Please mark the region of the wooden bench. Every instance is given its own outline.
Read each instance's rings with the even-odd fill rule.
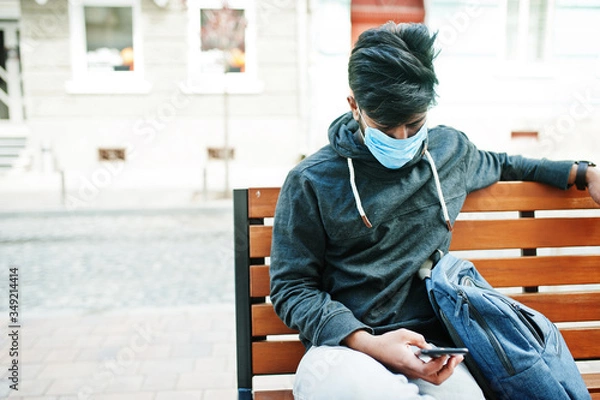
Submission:
[[[600,399],[600,294],[600,211],[585,191],[578,191],[574,188],[565,191],[530,182],[502,182],[469,195],[454,228],[451,250],[473,261],[480,271],[493,286],[507,291],[516,299],[542,312],[558,325],[574,357],[578,362],[593,399]],[[293,399],[291,390],[253,391],[253,377],[264,375],[293,374],[304,352],[296,332],[286,327],[276,315],[269,301],[269,273],[268,258],[270,253],[272,219],[279,192],[279,188],[254,188],[234,190],[234,225],[237,344],[237,366],[239,399]]]

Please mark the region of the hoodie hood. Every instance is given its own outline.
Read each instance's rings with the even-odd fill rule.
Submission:
[[[369,228],[373,228],[362,205],[362,201],[357,188],[354,167],[354,160],[360,161],[365,163],[370,167],[374,167],[379,168],[393,174],[399,170],[410,167],[421,160],[424,154],[432,171],[438,197],[445,221],[449,231],[453,230],[445,201],[436,167],[432,157],[427,150],[427,140],[425,141],[422,151],[417,154],[414,159],[398,170],[391,170],[381,165],[359,138],[360,135],[358,122],[354,119],[352,113],[348,112],[333,121],[329,128],[329,140],[331,145],[337,154],[347,159],[349,175],[349,180],[355,200],[357,211],[364,223]]]
[[[359,126],[357,121],[353,117],[352,113],[349,112],[342,115],[332,122],[328,130],[329,141],[334,150],[342,157],[369,162],[377,162],[366,146],[362,144],[359,138]]]

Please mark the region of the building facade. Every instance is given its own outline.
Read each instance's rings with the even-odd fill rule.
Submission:
[[[0,5],[0,37],[5,49],[0,61],[0,190],[18,187],[61,188],[72,201],[90,201],[97,193],[131,189],[180,189],[195,192],[227,191],[236,186],[281,184],[287,170],[306,155],[327,143],[326,129],[332,119],[347,109],[346,64],[352,43],[363,29],[392,19],[398,22],[423,21],[438,32],[439,55],[436,64],[440,81],[438,105],[430,111],[429,125],[444,124],[463,130],[482,148],[556,158],[594,158],[600,148],[600,135],[595,131],[600,125],[600,50],[595,39],[600,36],[600,0],[229,0],[224,13],[222,0],[11,0]]]
[[[480,0],[467,2],[443,0],[429,0],[426,23],[440,32],[438,42],[441,50],[436,66],[440,81],[438,106],[431,112],[431,122],[456,126],[463,130],[481,147],[538,157],[586,159],[596,159],[600,149],[600,47],[594,40],[600,33],[600,0]]]
[[[299,37],[307,34],[296,0],[228,1],[230,21],[216,14],[222,7],[221,0],[20,0],[15,25],[19,38],[20,79],[24,117],[14,119],[16,105],[2,122],[2,137],[27,137],[26,149],[13,168],[4,173],[4,181],[25,180],[34,175],[50,176],[62,171],[67,193],[79,198],[92,197],[90,193],[128,188],[173,188],[221,190],[243,179],[255,180],[256,185],[280,180],[275,172],[294,164],[305,145],[301,118],[304,101],[307,69],[303,64]],[[214,37],[222,33],[219,28],[232,33],[231,43],[214,42]]]

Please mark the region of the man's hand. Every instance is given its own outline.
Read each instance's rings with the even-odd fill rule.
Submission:
[[[586,179],[588,186],[588,191],[593,200],[600,205],[600,167],[588,167],[586,174]]]
[[[406,329],[400,329],[377,336],[372,335],[365,331],[355,331],[345,339],[344,344],[351,348],[369,355],[383,364],[390,369],[402,373],[410,379],[419,378],[431,383],[439,385],[451,376],[456,366],[463,360],[463,356],[458,356],[434,358],[425,363],[415,355],[411,346],[416,346],[420,348],[431,348],[422,335]]]

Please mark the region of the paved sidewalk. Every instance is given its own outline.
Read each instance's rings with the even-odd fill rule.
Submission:
[[[7,317],[2,317],[2,337],[0,353],[1,381],[0,398],[36,400],[68,400],[83,399],[106,400],[236,400],[235,327],[234,306],[229,304],[192,307],[153,309],[81,315],[47,316],[23,316],[19,333],[19,391],[9,389],[11,382],[6,378],[7,368],[11,362]],[[271,381],[259,382],[258,386],[272,388],[284,387],[291,384],[291,377],[281,377]]]

